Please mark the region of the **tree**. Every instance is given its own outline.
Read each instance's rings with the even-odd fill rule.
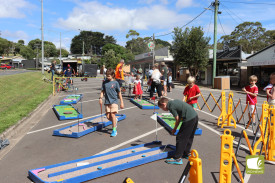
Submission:
[[[28,59],[32,59],[36,57],[36,54],[35,53],[30,46],[22,46],[20,50],[20,53],[24,58]]]
[[[253,51],[258,51],[267,46],[268,43],[265,42],[266,38],[265,37],[265,28],[263,28],[261,23],[259,22],[244,22],[235,27],[234,31],[229,35],[221,36],[221,40],[224,45],[226,43],[231,47],[242,45],[242,50],[247,53],[251,53]]]
[[[58,55],[56,51],[56,46],[51,42],[45,41],[44,44],[44,53],[45,57],[53,57],[58,56]]]
[[[61,57],[66,57],[70,54],[69,53],[66,49],[62,48],[61,49]],[[60,49],[59,47],[56,51],[56,53],[59,57],[60,53]]]
[[[115,52],[115,56],[124,59],[126,63],[129,61],[133,60],[134,59],[134,55],[131,53],[125,48],[119,45],[109,43],[107,44],[102,47],[102,51],[103,55],[110,50],[113,50]]]
[[[264,33],[265,42],[269,45],[275,42],[275,30],[269,30]]]
[[[192,27],[191,30],[187,27],[183,32],[181,28],[175,27],[173,33],[174,33],[173,38],[172,46],[170,49],[173,55],[174,59],[177,64],[179,64],[188,68],[192,76],[197,76],[199,71],[201,70],[205,70],[208,64],[208,44],[211,38],[207,37],[203,37],[204,33],[201,27]]]
[[[37,45],[42,45],[42,41],[39,39],[33,39],[35,40],[31,40],[28,44],[29,47],[33,50],[35,50],[37,46]],[[41,46],[40,46],[39,50],[41,50]]]
[[[25,43],[25,41],[23,40],[18,40],[18,43],[22,45],[26,44]]]
[[[105,53],[101,59],[99,66],[100,65],[105,65],[106,67],[107,68],[111,68],[115,69],[117,64],[118,64],[121,58],[122,57],[116,56],[116,55],[114,51],[114,50],[111,49],[106,52]]]
[[[11,42],[6,39],[0,37],[0,52],[1,56],[3,54],[8,54],[12,46]]]
[[[70,49],[71,53],[76,54],[82,54],[83,52],[83,41],[84,43],[84,53],[87,54],[94,55],[92,54],[101,55],[102,48],[105,44],[110,43],[114,43],[117,41],[112,37],[114,36],[104,36],[104,33],[99,32],[85,31],[81,31],[79,35],[75,36],[72,40],[71,46]]]

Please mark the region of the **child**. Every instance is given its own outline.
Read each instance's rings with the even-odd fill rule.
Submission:
[[[270,82],[272,85],[272,87],[270,93],[269,102],[268,100],[269,104],[270,105],[275,105],[275,90],[274,92],[275,88],[274,89],[275,86],[275,72],[271,74],[270,77]]]
[[[168,81],[167,88],[168,92],[172,92],[172,72],[169,72],[168,75]]]
[[[166,163],[171,164],[179,164],[177,165],[183,164],[181,157],[188,159],[189,154],[190,152],[194,137],[195,132],[197,128],[198,122],[198,116],[196,112],[191,106],[184,102],[180,100],[175,100],[169,101],[167,98],[163,97],[158,101],[158,105],[162,110],[166,111],[170,111],[174,117],[176,121],[175,126],[171,133],[172,135],[175,133],[180,122],[182,122],[181,126],[176,137],[176,151],[173,158],[168,159],[167,158]]]
[[[141,88],[141,84],[140,75],[136,75],[136,80],[134,82],[135,86],[134,87],[133,94],[135,94],[135,98],[133,99],[137,99],[139,96],[141,100],[142,98],[142,96],[143,92]]]
[[[248,114],[249,120],[251,116],[252,114],[252,123],[255,127],[256,125],[254,111],[256,103],[257,103],[258,87],[256,86],[257,80],[258,82],[257,76],[253,75],[252,74],[249,78],[250,85],[247,86],[242,89],[247,95],[246,100],[246,104],[249,104],[249,108],[250,110]]]
[[[197,100],[200,95],[200,91],[198,86],[195,83],[195,78],[193,76],[189,76],[187,80],[188,84],[188,85],[185,89],[183,93],[183,95],[184,95],[182,100],[185,102],[186,99],[186,103],[190,104],[195,110],[197,107]]]
[[[114,70],[110,68],[106,72],[106,77],[107,79],[103,82],[102,87],[102,89],[99,100],[100,105],[102,106],[102,99],[104,94],[105,96],[105,104],[104,102],[106,114],[108,120],[112,121],[113,126],[113,130],[111,134],[111,137],[115,137],[117,134],[117,120],[115,114],[118,113],[118,97],[119,95],[120,103],[120,108],[123,109],[124,107],[124,105],[122,97],[120,90],[120,87],[118,82],[114,80],[115,76],[115,74]]]

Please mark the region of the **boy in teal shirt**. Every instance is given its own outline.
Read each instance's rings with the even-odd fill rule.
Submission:
[[[120,103],[120,108],[123,109],[124,107],[124,105],[120,89],[119,83],[115,80],[114,81],[115,75],[115,74],[114,70],[110,68],[106,72],[106,77],[107,79],[103,82],[102,87],[102,89],[99,100],[100,105],[102,106],[102,102],[103,94],[105,97],[105,104],[104,102],[106,114],[108,120],[112,121],[113,126],[113,130],[111,134],[111,137],[115,137],[117,134],[117,120],[115,114],[118,113],[118,97],[119,95]]]
[[[177,165],[183,164],[181,157],[188,159],[189,154],[190,152],[194,137],[195,132],[197,128],[198,122],[198,116],[195,110],[188,104],[180,100],[173,100],[169,101],[167,98],[163,97],[158,101],[158,105],[162,110],[166,111],[170,111],[171,113],[174,117],[176,121],[175,126],[171,133],[173,135],[175,133],[180,122],[182,122],[182,124],[176,137],[176,151],[173,158],[168,159],[167,158],[166,163],[171,164],[179,164]]]

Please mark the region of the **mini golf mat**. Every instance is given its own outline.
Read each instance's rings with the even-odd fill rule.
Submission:
[[[83,96],[82,94],[77,94],[79,95],[69,95],[62,100],[60,101],[60,105],[73,104],[77,104]]]
[[[53,135],[57,136],[70,137],[74,138],[78,138],[87,134],[103,128],[107,126],[112,124],[112,122],[108,120],[105,114],[95,117],[91,118],[87,120],[79,122],[79,126],[78,123],[72,125],[59,129],[53,131]],[[116,117],[118,122],[126,118],[126,115],[122,114],[116,114]]]
[[[87,181],[93,179],[110,174],[134,167],[151,162],[169,157],[173,155],[175,151],[175,146],[169,145],[165,146],[154,142],[151,143],[143,144],[127,148],[106,153],[75,160],[30,170],[28,172],[30,179],[36,183],[61,182],[66,182],[75,183]]]
[[[160,108],[156,105],[154,105],[154,103],[150,101],[142,99],[143,100],[139,99],[135,99],[131,98],[130,101],[134,104],[138,106],[139,108],[144,109],[152,109],[156,108],[154,109],[158,109]]]
[[[158,114],[157,117],[158,122],[159,122],[164,125],[166,129],[170,132],[174,129],[176,120],[175,119],[171,113],[161,113],[163,114]],[[196,133],[195,131],[195,135],[200,135],[202,134],[202,130],[201,128],[197,128]],[[179,123],[181,124],[179,124],[177,129],[175,133],[176,136],[181,126],[182,122]]]
[[[76,119],[82,119],[83,117],[83,115],[76,109],[70,104],[71,105],[55,105],[54,104],[53,109],[57,116],[59,120]]]

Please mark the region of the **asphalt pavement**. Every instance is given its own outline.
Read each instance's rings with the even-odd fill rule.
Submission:
[[[91,156],[99,153],[108,152],[132,146],[138,144],[148,143],[156,140],[156,130],[158,140],[161,140],[163,144],[170,144],[175,145],[175,136],[171,136],[169,132],[161,125],[153,120],[149,117],[153,114],[153,110],[142,110],[130,102],[127,93],[124,97],[125,109],[120,109],[119,113],[127,115],[126,119],[118,123],[118,134],[115,138],[111,138],[110,134],[112,130],[110,126],[77,139],[56,136],[52,136],[53,130],[77,123],[77,120],[67,120],[59,121],[56,116],[51,106],[55,104],[59,104],[59,100],[72,93],[64,92],[49,98],[50,103],[42,106],[44,113],[39,110],[32,115],[38,116],[33,123],[33,127],[28,129],[16,143],[0,160],[0,172],[1,182],[8,183],[28,183],[32,181],[28,178],[28,170]],[[219,182],[220,152],[221,141],[220,136],[224,130],[217,126],[217,118],[220,112],[218,107],[211,113],[205,105],[202,111],[197,110],[199,117],[199,126],[203,131],[201,136],[196,136],[194,140],[192,148],[197,150],[202,161],[203,182],[210,183],[214,183]],[[163,159],[150,163],[102,177],[86,182],[117,183],[122,183],[125,178],[129,177],[136,183],[156,182],[157,183],[171,183],[178,182],[188,160],[184,160],[184,166],[166,164]],[[102,79],[90,79],[86,82],[79,79],[74,79],[74,86],[78,87],[77,94],[83,94],[83,100],[74,106],[80,110],[82,105],[83,120],[98,115],[101,113],[98,101]],[[269,182],[274,182],[275,177],[274,173],[275,169],[274,164],[265,162],[265,173],[262,175],[245,175],[248,183]],[[243,145],[237,157],[241,171],[245,169],[245,156],[248,155],[248,149],[243,139]],[[185,87],[177,86],[174,90],[168,94],[168,98],[173,99],[182,99],[182,93]],[[239,138],[240,132],[245,128],[242,119],[236,129],[229,127],[235,137],[234,149]],[[201,88],[201,91],[205,98],[212,92],[217,100],[222,92],[219,90],[210,90],[207,88]],[[243,110],[245,106],[245,95],[235,92],[234,99],[235,105],[241,98]],[[235,119],[241,117],[241,111],[240,106],[233,115]],[[235,170],[232,175],[232,182],[238,182],[238,175]],[[251,143],[253,136],[252,129],[250,126],[247,132]],[[210,98],[208,102],[211,109],[215,106],[214,101]],[[266,99],[263,97],[258,97],[258,103],[261,103]],[[259,118],[261,113],[261,106],[258,106]],[[199,103],[202,107],[203,102],[200,96]],[[166,111],[158,110],[159,114]],[[246,115],[244,120],[249,120]],[[147,92],[144,96],[148,96]]]

